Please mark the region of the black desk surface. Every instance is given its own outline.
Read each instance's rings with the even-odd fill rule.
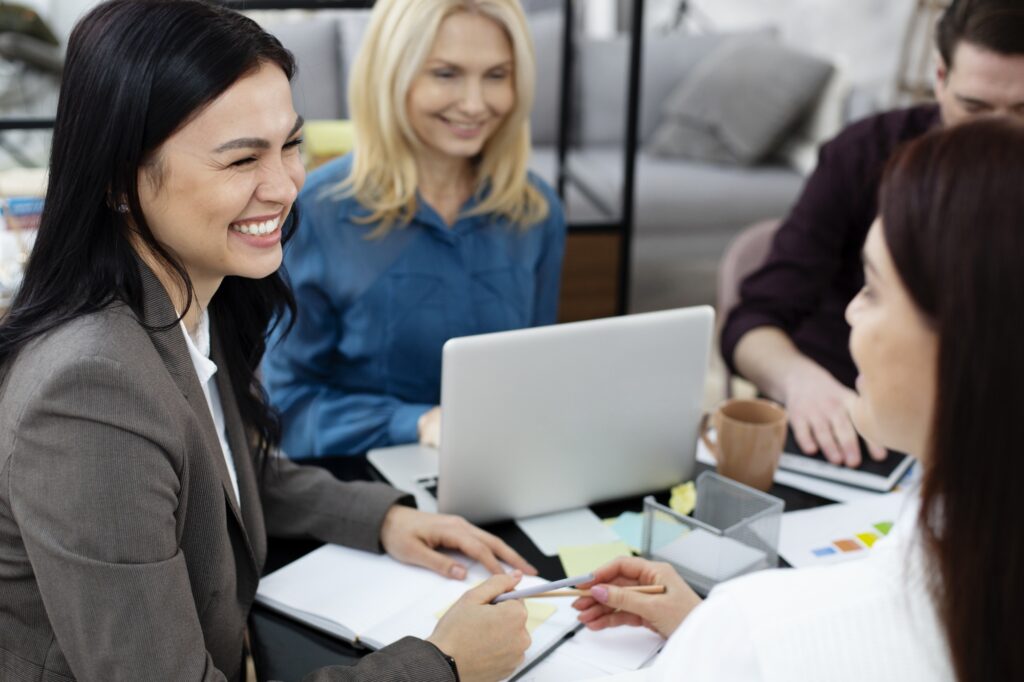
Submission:
[[[256,605],[250,619],[254,655],[261,680],[280,680],[284,682],[296,682],[309,672],[323,666],[349,664],[366,652]],[[553,580],[565,577],[559,558],[543,555],[512,520],[483,526],[487,530],[500,537],[537,568],[542,577]],[[317,541],[270,538],[265,573],[270,573],[322,545]],[[322,458],[308,463],[325,467],[341,480],[381,480],[375,469],[362,457]],[[769,492],[785,501],[787,511],[816,507],[832,502],[821,497],[776,484]],[[595,505],[591,508],[602,518],[614,517],[626,511],[641,511],[642,496]],[[654,494],[660,502],[668,503],[669,491],[661,491]],[[698,464],[696,473],[709,469],[706,465]]]

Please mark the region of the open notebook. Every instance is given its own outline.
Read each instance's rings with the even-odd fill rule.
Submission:
[[[263,578],[255,600],[265,606],[334,636],[375,649],[382,648],[406,636],[425,638],[431,634],[440,616],[466,591],[487,578],[490,574],[481,565],[466,559],[469,574],[464,581],[450,580],[424,569],[403,564],[389,557],[333,545],[326,545]],[[532,642],[524,661],[512,677],[524,670],[579,625],[569,598],[527,599]],[[543,579],[525,576],[517,588],[547,583]]]

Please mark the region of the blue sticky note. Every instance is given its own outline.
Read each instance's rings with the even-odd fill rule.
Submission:
[[[636,512],[625,512],[616,519],[609,527],[619,536],[622,541],[638,552],[642,551],[643,537],[643,526],[644,514]],[[678,538],[687,529],[680,524],[655,518],[654,523],[652,541],[652,549],[656,549]]]
[[[813,550],[813,554],[817,557],[823,557],[837,553],[835,549],[831,547],[824,547],[817,549]]]

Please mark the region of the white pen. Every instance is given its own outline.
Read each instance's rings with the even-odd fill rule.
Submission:
[[[595,578],[593,573],[585,575],[567,578],[565,579],[502,594],[495,598],[491,603],[494,604],[513,599],[520,599],[544,592],[566,587],[571,587],[594,580]]]

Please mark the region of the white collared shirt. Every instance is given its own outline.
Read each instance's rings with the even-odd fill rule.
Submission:
[[[182,320],[181,325],[190,356],[212,416],[235,496],[235,502],[240,506],[240,497],[235,466],[231,449],[227,440],[223,409],[215,377],[218,367],[209,357],[210,349],[209,314],[205,309],[200,318],[194,337],[190,335]]]

